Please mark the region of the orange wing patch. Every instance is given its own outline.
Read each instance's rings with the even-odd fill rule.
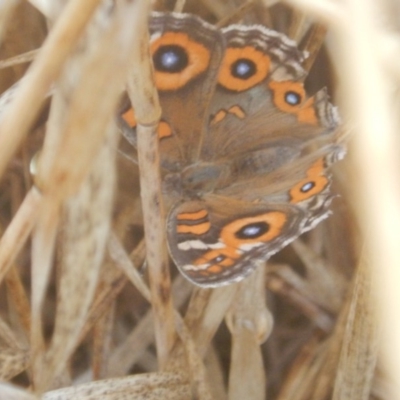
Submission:
[[[217,112],[212,118],[210,122],[211,126],[216,124],[222,121],[227,115],[231,114],[240,119],[244,119],[246,115],[244,111],[240,106],[236,105],[228,109],[228,111],[222,109]]]
[[[195,225],[192,225],[178,224],[176,230],[177,233],[183,233],[187,234],[188,233],[196,235],[202,235],[208,232],[212,225],[208,222],[202,222],[204,223],[199,223]]]
[[[159,139],[162,140],[160,139],[166,138],[172,136],[172,130],[169,124],[165,121],[160,121],[157,130]]]
[[[158,136],[160,140],[164,138],[172,136],[172,130],[170,125],[165,121],[161,120],[158,125],[157,130]],[[128,125],[130,128],[135,129],[137,125],[137,121],[134,112],[133,108],[131,107],[121,115],[123,119]]]
[[[240,119],[244,119],[246,115],[242,108],[236,105],[234,106],[233,106],[227,111],[230,113],[234,115],[238,118]]]
[[[200,236],[206,233],[210,230],[211,226],[210,222],[208,220],[208,213],[206,209],[202,209],[194,212],[187,212],[179,214],[176,216],[178,222],[176,228],[176,232],[182,234],[187,234],[187,233]]]
[[[314,98],[312,97],[306,100],[306,94],[303,86],[301,83],[290,81],[284,81],[280,82],[272,81],[268,85],[274,94],[273,99],[274,103],[281,111],[291,113],[296,115],[299,122],[314,125],[318,123],[314,108]]]
[[[220,122],[226,117],[227,113],[225,110],[219,110],[213,117],[210,122],[210,124],[211,126],[216,124]]]
[[[324,175],[324,161],[322,157],[310,167],[307,171],[307,177],[294,186],[290,191],[291,203],[298,203],[306,200],[318,194],[324,190],[328,186],[329,182],[328,178]]]
[[[128,125],[129,127],[134,128],[136,127],[137,123],[133,108],[131,107],[121,115],[123,119]]]
[[[201,210],[193,212],[189,212],[178,214],[176,218],[178,219],[176,220],[195,220],[202,219],[208,217],[208,213],[207,210],[203,209],[201,209]]]

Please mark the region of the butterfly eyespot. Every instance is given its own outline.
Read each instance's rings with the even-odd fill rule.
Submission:
[[[189,61],[187,53],[185,49],[180,46],[176,45],[165,45],[159,47],[153,55],[153,61],[155,69],[158,71],[173,73],[181,72],[183,70],[188,66]]]
[[[231,91],[239,92],[247,90],[258,84],[267,78],[269,71],[271,62],[269,57],[263,52],[251,46],[247,46],[243,47],[229,47],[226,51],[219,73],[218,82],[224,88]]]
[[[239,249],[244,243],[248,244],[252,243],[257,244],[270,241],[276,238],[281,232],[287,221],[287,217],[284,212],[278,211],[269,211],[265,213],[255,216],[241,218],[233,221],[225,226],[222,230],[220,235],[221,241],[229,247]]]
[[[325,190],[325,188],[329,185],[329,181],[328,177],[324,173],[324,160],[325,159],[321,158],[314,163],[306,172],[307,177],[296,184],[290,191],[291,203],[298,203],[309,199]]]
[[[292,81],[271,81],[267,84],[273,93],[273,102],[278,109],[284,112],[294,114],[299,122],[314,125],[318,123],[317,117],[314,108],[314,98],[312,97],[306,100],[306,94],[303,86],[301,83]]]
[[[255,63],[251,60],[243,58],[239,59],[231,65],[231,73],[233,77],[244,80],[248,79],[254,75],[257,71],[257,67]]]
[[[270,227],[270,225],[266,222],[262,221],[260,222],[252,223],[244,226],[236,232],[235,233],[235,237],[239,239],[253,239],[263,235],[269,231]]]
[[[222,262],[226,259],[226,256],[225,256],[221,254],[217,256],[211,260],[210,259],[210,263],[214,264],[218,264]]]
[[[157,89],[161,91],[177,90],[183,87],[200,74],[206,71],[209,66],[210,60],[210,51],[201,43],[192,39],[188,34],[181,32],[166,32],[160,36],[153,39],[151,45],[151,50],[155,71],[155,81]]]
[[[289,91],[285,93],[285,100],[287,104],[294,106],[298,105],[302,102],[302,98],[300,94],[296,92],[293,91]]]
[[[315,182],[310,181],[303,185],[300,189],[301,192],[306,193],[313,189],[315,186]]]

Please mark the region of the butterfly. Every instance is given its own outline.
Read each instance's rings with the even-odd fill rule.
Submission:
[[[345,155],[345,148],[339,139],[339,117],[336,107],[330,104],[325,88],[310,97],[306,94],[303,83],[307,74],[302,65],[305,58],[294,42],[282,34],[261,26],[234,25],[219,29],[192,15],[172,13],[153,13],[150,22],[150,49],[154,67],[154,76],[162,108],[162,116],[157,129],[163,178],[163,189],[169,211],[166,226],[169,252],[181,273],[192,282],[203,287],[217,287],[241,280],[254,270],[259,260],[266,260],[303,233],[311,229],[330,214],[329,207],[333,197],[330,191],[331,179],[328,168]],[[132,108],[127,108],[120,114],[124,130],[129,129],[130,142],[135,145],[136,120]]]

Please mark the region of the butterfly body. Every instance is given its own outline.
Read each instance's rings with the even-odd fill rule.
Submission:
[[[243,279],[255,268],[257,260],[265,260],[329,215],[329,205],[331,201],[329,166],[344,156],[344,147],[337,142],[338,118],[336,109],[329,103],[325,89],[308,98],[302,83],[306,75],[302,65],[304,57],[292,41],[283,35],[261,26],[246,26],[236,25],[220,30],[196,17],[183,14],[155,14],[150,21],[151,41],[150,47],[154,63],[155,79],[163,112],[158,129],[161,165],[164,176],[164,189],[170,205],[167,220],[167,234],[170,253],[178,268],[188,279],[201,286],[214,287]],[[123,117],[134,130],[135,121],[130,109]]]

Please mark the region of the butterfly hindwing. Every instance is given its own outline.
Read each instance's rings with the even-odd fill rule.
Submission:
[[[248,275],[255,267],[254,260],[265,259],[275,253],[295,238],[301,230],[304,219],[302,210],[294,206],[282,204],[271,205],[251,203],[213,195],[205,196],[202,200],[185,202],[173,208],[168,217],[167,229],[169,248],[173,259],[180,270],[188,279],[199,285],[206,287],[213,287],[237,281]]]
[[[328,169],[331,164],[343,157],[344,153],[340,144],[331,146],[297,161],[291,167],[299,167],[294,171],[286,165],[273,173],[231,185],[212,194],[204,195],[201,200],[189,200],[175,206],[168,216],[167,227],[168,242],[171,255],[181,272],[196,284],[207,287],[219,286],[234,281],[238,281],[250,273],[256,266],[255,260],[266,260],[303,233],[311,229],[330,214],[329,207],[333,197],[330,192],[331,178]]]

